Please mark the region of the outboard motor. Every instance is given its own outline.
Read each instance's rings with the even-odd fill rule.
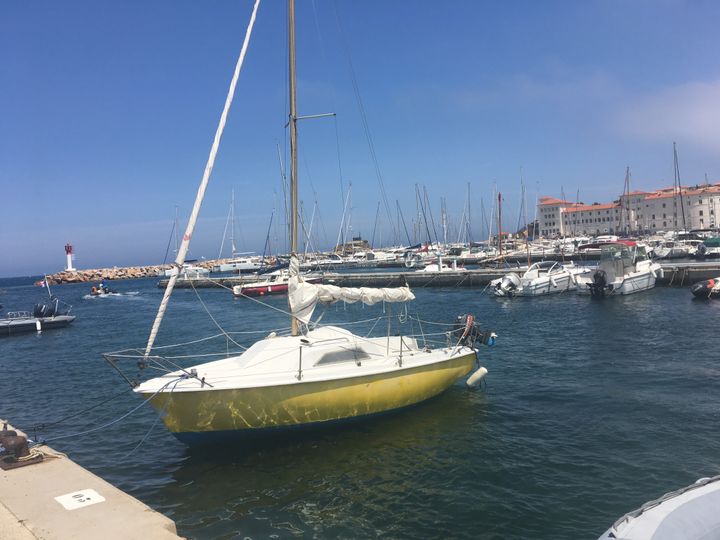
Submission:
[[[703,281],[699,282],[692,285],[690,290],[694,297],[699,298],[705,299],[710,298],[714,296],[715,288],[718,284],[718,279],[710,279]]]
[[[512,297],[520,285],[521,284],[520,279],[517,275],[513,273],[509,273],[504,276],[499,283],[495,285],[496,294],[500,296],[505,296]]]
[[[457,339],[460,345],[475,348],[480,345],[494,346],[497,336],[493,331],[483,331],[473,315],[467,314],[457,317],[451,334]]]
[[[66,314],[66,312],[62,311],[59,306],[59,299],[53,296],[47,304],[36,304],[33,311],[33,316],[39,318],[48,317],[52,317]]]
[[[603,298],[605,295],[605,291],[607,287],[607,275],[605,271],[601,269],[597,269],[593,275],[593,282],[588,285],[592,297],[597,298]]]

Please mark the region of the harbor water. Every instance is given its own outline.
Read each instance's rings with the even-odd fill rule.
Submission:
[[[449,323],[459,314],[470,313],[500,336],[494,349],[481,349],[481,362],[489,371],[484,388],[470,390],[461,381],[444,394],[409,410],[344,427],[252,444],[189,448],[174,440],[147,405],[122,421],[85,435],[77,434],[113,421],[140,403],[124,381],[104,360],[100,353],[144,345],[162,294],[154,279],[110,283],[122,296],[88,298],[90,284],[57,286],[52,291],[71,305],[77,320],[67,328],[0,339],[0,415],[26,431],[38,434],[71,458],[174,520],[181,536],[202,539],[313,537],[322,538],[438,538],[559,539],[596,538],[620,516],[653,498],[706,476],[720,474],[720,442],[715,434],[720,414],[719,355],[716,344],[720,302],[693,301],[687,288],[660,287],[644,293],[598,301],[568,293],[552,297],[506,300],[483,295],[480,289],[417,289],[408,310],[422,319]],[[189,341],[219,333],[216,323],[231,332],[268,331],[288,326],[286,315],[220,289],[175,291],[157,345]],[[6,310],[29,310],[48,295],[30,279],[0,280],[0,302]],[[383,307],[341,306],[330,307],[322,322],[366,320],[383,314]],[[281,310],[286,306],[284,296],[261,300]],[[246,346],[258,337],[239,333]]]

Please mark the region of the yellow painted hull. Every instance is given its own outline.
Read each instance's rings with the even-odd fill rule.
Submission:
[[[223,432],[253,432],[275,428],[288,428],[351,419],[395,410],[421,402],[443,392],[458,379],[468,374],[475,362],[476,354],[472,353],[429,365],[414,367],[383,373],[336,380],[303,382],[269,387],[173,392],[163,392],[152,398],[151,403],[160,414],[167,428],[185,443],[197,439],[199,435]],[[146,399],[152,394],[145,394]]]

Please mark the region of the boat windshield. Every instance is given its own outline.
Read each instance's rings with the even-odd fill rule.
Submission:
[[[632,248],[624,244],[610,244],[601,246],[601,262],[605,261],[610,262],[621,260],[624,266],[628,266],[632,264],[633,260],[633,252]]]

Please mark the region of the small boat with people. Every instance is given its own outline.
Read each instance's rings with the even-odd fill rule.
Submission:
[[[666,494],[655,500],[647,502],[637,509],[623,516],[614,523],[598,540],[669,540],[673,539],[694,540],[707,540],[720,537],[720,515],[717,510],[720,499],[720,476],[698,479],[694,484]]]
[[[107,296],[111,294],[116,294],[116,292],[110,289],[103,283],[105,282],[101,282],[96,286],[92,286],[90,294],[93,296]]]
[[[601,298],[606,296],[625,295],[636,293],[654,288],[657,276],[662,276],[662,268],[660,264],[652,261],[649,257],[645,246],[630,240],[619,240],[610,242],[589,244],[580,247],[586,249],[600,249],[600,261],[594,272],[589,272],[576,277],[578,294],[588,294],[596,298]]]
[[[564,264],[554,261],[543,261],[533,264],[520,276],[515,272],[510,272],[505,275],[490,282],[490,286],[494,295],[499,297],[532,296],[539,296],[575,290],[578,275],[587,272],[587,268],[575,266],[572,262]]]
[[[691,287],[691,292],[695,298],[703,299],[720,298],[720,277],[717,277],[695,283]]]

